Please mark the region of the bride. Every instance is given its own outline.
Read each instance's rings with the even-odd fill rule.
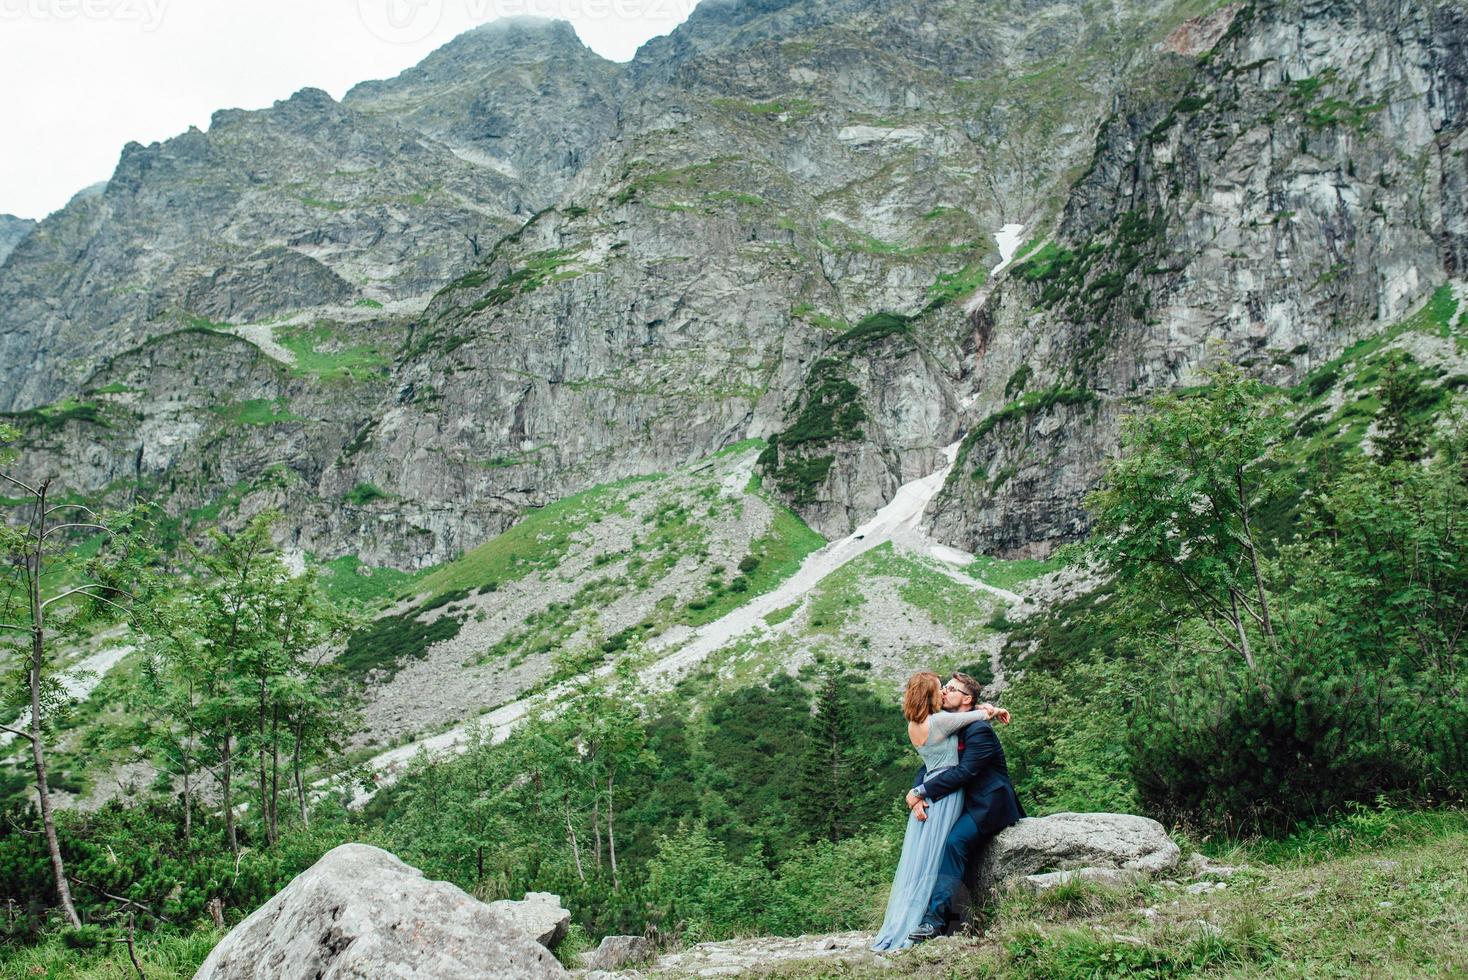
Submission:
[[[924,802],[911,809],[901,853],[882,926],[871,948],[878,950],[903,948],[913,944],[909,936],[921,922],[929,904],[947,836],[964,810],[964,793],[955,791],[930,804]],[[942,690],[938,674],[925,671],[912,675],[904,692],[902,708],[908,723],[908,737],[926,766],[928,776],[958,763],[958,733],[971,723],[1000,716],[1007,720],[1008,712],[986,705],[968,712],[942,712]]]

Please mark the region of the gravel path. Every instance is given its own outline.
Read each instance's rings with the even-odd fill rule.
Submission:
[[[846,971],[891,969],[894,965],[891,953],[879,954],[869,949],[875,935],[863,932],[847,932],[828,935],[804,935],[797,937],[753,937],[702,943],[680,951],[662,954],[644,968],[594,974],[602,980],[637,980],[650,976],[709,977],[749,975],[761,976],[785,963],[799,962],[812,968],[819,964],[832,976],[851,975]]]

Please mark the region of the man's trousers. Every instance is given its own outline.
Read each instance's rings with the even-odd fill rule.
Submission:
[[[924,920],[939,929],[943,929],[957,893],[961,888],[970,856],[976,855],[994,834],[981,833],[971,813],[966,812],[960,816],[946,838],[935,884]]]

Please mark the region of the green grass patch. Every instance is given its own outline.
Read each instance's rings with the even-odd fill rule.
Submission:
[[[730,111],[773,119],[785,117],[784,121],[791,121],[808,116],[816,107],[814,102],[798,98],[765,102],[756,102],[722,97],[711,100],[715,106]]]
[[[934,284],[928,288],[927,295],[928,304],[930,308],[940,307],[971,294],[983,286],[987,279],[988,272],[987,257],[981,256],[954,273],[940,274]]]
[[[568,551],[572,535],[611,514],[625,512],[626,502],[621,491],[635,484],[660,479],[660,474],[633,478],[596,487],[528,512],[514,525],[499,535],[430,573],[419,584],[420,591],[430,596],[453,590],[473,589],[520,579],[532,571],[553,569]]]
[[[763,619],[767,626],[773,627],[789,620],[801,606],[798,602],[784,606],[765,615]]]
[[[304,421],[304,418],[290,411],[288,402],[284,397],[273,399],[252,399],[246,401],[212,405],[209,410],[229,424],[263,426],[294,421]]]
[[[8,420],[24,431],[38,428],[42,432],[53,432],[72,422],[110,428],[101,410],[95,403],[76,399],[69,396],[55,403],[19,412],[0,412],[0,421]]]
[[[886,339],[890,337],[910,334],[910,324],[913,318],[902,314],[882,311],[870,315],[861,320],[856,326],[836,337],[833,344],[851,346],[872,344]]]
[[[1009,560],[980,555],[975,557],[974,561],[964,568],[966,574],[986,584],[1012,591],[1024,583],[1062,568],[1063,563],[1058,557],[1043,560],[1031,559]]]
[[[1301,382],[1288,392],[1292,400],[1301,401],[1322,397],[1337,381],[1348,366],[1378,352],[1398,336],[1406,332],[1423,332],[1445,337],[1454,336],[1454,319],[1459,310],[1450,284],[1444,284],[1435,291],[1421,309],[1381,332],[1357,341],[1336,357],[1312,369]]]
[[[218,333],[228,333],[232,335],[233,325],[226,322],[213,321],[203,315],[183,314],[182,319],[191,330]]]
[[[549,249],[527,255],[519,266],[506,273],[495,287],[470,305],[470,311],[475,312],[505,304],[515,297],[533,292],[548,282],[560,281],[574,277],[580,274],[576,269],[565,269],[583,249],[583,247]]]
[[[330,324],[318,323],[312,326],[281,329],[275,333],[274,340],[294,355],[295,361],[291,368],[293,374],[330,380],[335,379],[352,380],[383,372],[391,362],[388,356],[374,346],[362,344],[345,346],[336,331]]]
[[[379,500],[387,500],[392,499],[393,495],[386,492],[367,481],[356,485],[342,497],[345,502],[358,506],[365,506]]]
[[[302,196],[299,200],[308,207],[321,209],[336,212],[345,209],[347,205],[345,203],[333,200],[321,199],[309,196]]]
[[[368,567],[355,555],[345,555],[319,565],[319,580],[323,589],[335,603],[357,606],[371,606],[394,598],[410,590],[412,586],[426,575],[429,571],[405,572],[389,567]]]
[[[807,526],[797,515],[778,503],[771,501],[773,512],[771,525],[767,533],[751,543],[749,553],[743,558],[726,583],[722,581],[705,596],[686,608],[679,621],[695,627],[719,618],[758,595],[771,591],[797,571],[807,555],[824,546],[827,542],[822,536]]]
[[[469,597],[469,589],[442,592],[423,605],[400,614],[378,618],[351,635],[337,662],[347,673],[359,677],[374,671],[381,672],[383,680],[390,678],[405,659],[422,659],[431,645],[457,636],[466,614],[447,610],[430,621],[423,618],[435,610]]]
[[[1056,386],[1046,389],[1027,393],[992,413],[980,422],[965,438],[960,448],[954,470],[955,475],[962,470],[973,446],[986,437],[996,428],[1004,423],[1051,411],[1056,406],[1075,406],[1095,404],[1098,400],[1097,396],[1089,390],[1069,387]],[[977,478],[984,474],[976,469],[971,475]]]

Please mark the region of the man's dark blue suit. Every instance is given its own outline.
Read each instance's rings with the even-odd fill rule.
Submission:
[[[943,928],[970,858],[992,836],[1025,816],[1010,779],[1002,747],[989,721],[975,721],[959,733],[959,761],[957,765],[940,771],[927,781],[925,766],[920,769],[914,784],[929,801],[935,801],[961,788],[965,793],[964,811],[948,835],[928,909],[923,921],[939,929]]]

